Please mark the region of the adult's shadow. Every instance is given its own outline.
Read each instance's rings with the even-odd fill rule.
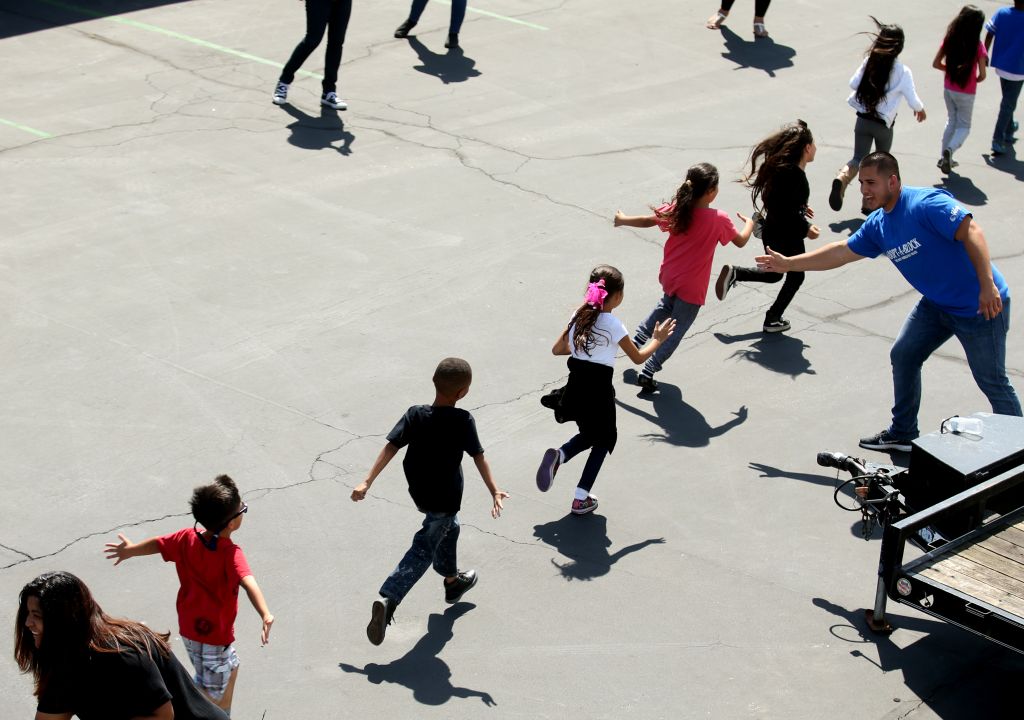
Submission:
[[[607,537],[607,518],[597,514],[581,517],[570,514],[561,519],[534,526],[534,536],[556,549],[570,561],[564,564],[552,559],[552,563],[561,573],[566,580],[589,580],[609,574],[612,565],[623,557],[653,544],[664,544],[664,538],[652,538],[622,548],[613,553],[608,552],[613,542]]]
[[[645,411],[616,399],[617,405],[627,412],[643,418],[659,426],[664,432],[643,434],[642,437],[687,447],[704,447],[709,445],[712,438],[720,436],[746,421],[748,414],[746,406],[742,406],[734,414],[734,418],[716,427],[712,427],[698,410],[683,401],[679,387],[659,380],[659,390],[653,393],[640,392],[637,397],[651,401],[653,413]],[[631,369],[624,372],[624,381],[635,385],[636,371]]]
[[[948,176],[944,176],[934,187],[947,190],[960,202],[974,206],[984,206],[987,202],[987,195],[979,188],[973,182],[970,178],[951,172]]]
[[[446,84],[464,82],[470,78],[481,76],[481,72],[475,68],[475,60],[465,55],[460,47],[452,48],[441,54],[433,52],[414,36],[408,36],[407,41],[417,54],[419,61],[423,64],[413,67],[416,71],[436,77]]]
[[[794,66],[795,48],[776,43],[771,37],[749,40],[745,40],[723,24],[719,29],[725,42],[726,52],[722,53],[722,57],[735,63],[741,68],[748,68],[761,70],[765,72],[771,77],[775,77],[775,71]]]
[[[761,332],[754,332],[741,335],[733,335],[715,332],[714,336],[723,344],[733,344],[753,340],[754,342],[747,347],[735,351],[731,357],[745,359],[755,363],[768,370],[781,374],[789,375],[793,379],[803,374],[813,375],[817,373],[811,368],[811,362],[804,356],[804,350],[811,347],[798,338],[782,333],[769,334]]]
[[[351,154],[351,146],[355,140],[355,136],[345,128],[337,110],[321,105],[320,117],[315,117],[307,114],[290,104],[279,106],[296,120],[287,127],[292,133],[288,140],[289,144],[302,149],[313,150],[333,149],[346,156]],[[338,141],[342,142],[337,147],[333,144]]]
[[[412,691],[415,700],[421,704],[435,706],[444,704],[453,697],[465,698],[478,697],[488,706],[496,706],[490,693],[454,686],[451,681],[451,670],[439,656],[446,644],[454,636],[453,627],[456,620],[476,606],[472,603],[460,602],[450,607],[442,614],[431,614],[428,619],[427,633],[403,656],[385,665],[370,662],[362,669],[346,663],[339,663],[339,668],[345,672],[365,675],[368,681],[374,684],[391,683],[402,685]]]
[[[988,167],[1003,172],[1011,174],[1019,181],[1024,180],[1024,161],[1018,160],[1016,156],[1011,150],[1011,154],[997,155],[985,154],[983,157]]]
[[[864,223],[864,218],[852,218],[846,220],[830,223],[828,228],[834,233],[839,233],[846,232],[848,236],[851,235],[859,229]]]
[[[779,479],[795,480],[836,489],[843,482],[839,495],[845,496],[845,501],[835,498],[839,502],[844,502],[845,509],[858,509],[852,483],[842,481],[836,478],[814,473],[805,473],[786,470],[762,463],[754,462],[749,462],[747,467],[759,473],[759,478],[772,480]],[[850,526],[851,534],[860,539],[865,539],[863,532],[864,525],[858,513],[857,518]],[[881,535],[881,528],[877,524],[869,526],[870,533],[866,539],[879,539]],[[826,507],[830,511],[836,509],[830,504]]]
[[[814,598],[811,603],[842,619],[828,630],[835,638],[860,647],[874,646],[878,656],[877,661],[855,647],[850,652],[851,657],[871,663],[882,673],[901,670],[905,684],[937,717],[944,718],[1007,717],[1007,708],[1019,706],[1019,679],[1024,669],[1024,657],[947,623],[932,619],[886,614],[899,635],[902,630],[924,633],[923,637],[904,647],[897,645],[889,635],[877,634],[869,630],[862,610],[850,610],[822,598]],[[874,591],[873,583],[864,591],[870,600]]]

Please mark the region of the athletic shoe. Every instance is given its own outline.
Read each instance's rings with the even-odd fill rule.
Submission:
[[[780,318],[775,320],[766,321],[763,326],[763,331],[767,333],[776,333],[788,331],[791,327],[790,322],[784,318]]]
[[[715,286],[716,297],[721,301],[725,299],[728,293],[736,283],[736,278],[737,272],[735,267],[727,264],[723,266]]]
[[[571,514],[582,515],[587,514],[594,511],[598,506],[598,501],[596,497],[589,494],[584,500],[574,499],[571,508]]]
[[[831,209],[838,212],[842,209],[844,190],[843,181],[836,177],[832,182],[829,198],[829,205]]]
[[[443,582],[445,593],[445,601],[449,604],[454,604],[460,601],[465,593],[477,584],[478,577],[475,570],[464,571],[457,572],[455,581],[451,583]]]
[[[991,148],[991,154],[995,156],[1002,155],[1008,151],[1004,143],[993,141]]]
[[[450,33],[445,43],[445,48],[452,49],[459,48],[459,41],[457,33]]]
[[[371,619],[367,627],[367,636],[370,642],[375,645],[380,645],[383,641],[386,631],[387,626],[391,624],[395,609],[397,605],[394,601],[388,598],[382,596],[373,602],[371,614]]]
[[[658,382],[651,376],[643,373],[639,373],[637,379],[637,385],[640,386],[643,391],[648,392],[653,392],[657,390],[659,386]]]
[[[948,175],[952,169],[952,151],[947,148],[942,151],[942,156],[939,162],[938,166],[941,172]]]
[[[322,95],[321,100],[322,105],[338,110],[346,110],[348,106],[346,102],[339,97],[336,92],[333,91]]]
[[[398,39],[402,39],[406,38],[411,30],[415,27],[416,23],[406,19],[394,32],[394,37]]]
[[[859,442],[859,446],[866,449],[879,450],[893,450],[901,452],[911,452],[911,440],[907,440],[899,439],[890,434],[888,430],[883,430],[875,435],[863,438]]]
[[[273,95],[273,100],[274,104],[281,105],[285,104],[287,101],[287,97],[289,88],[289,84],[278,82]]]
[[[536,481],[538,489],[543,492],[548,491],[553,484],[553,480],[561,463],[559,450],[551,448],[546,450],[536,476]]]
[[[753,224],[752,234],[757,239],[762,239],[763,229],[763,223],[764,221],[763,216],[760,212],[756,211],[751,217]]]

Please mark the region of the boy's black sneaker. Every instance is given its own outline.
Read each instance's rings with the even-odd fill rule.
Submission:
[[[643,391],[649,392],[653,392],[657,390],[659,385],[657,381],[651,376],[641,373],[637,376],[637,385],[641,387]]]
[[[397,606],[395,602],[389,598],[382,596],[373,602],[371,614],[371,619],[367,627],[367,636],[370,642],[375,645],[379,645],[383,642],[385,635],[387,626],[391,624],[395,609]]]
[[[411,30],[415,27],[416,23],[408,19],[400,25],[394,32],[394,37],[398,39],[402,39],[406,38]]]
[[[460,48],[459,41],[457,33],[450,33],[445,43],[445,48],[450,49]]]
[[[763,331],[767,333],[776,333],[788,331],[791,327],[790,322],[784,318],[781,318],[773,320],[766,320],[763,326]]]
[[[449,604],[454,604],[460,601],[464,594],[477,584],[478,577],[475,570],[463,571],[457,573],[455,581],[451,583],[444,581],[443,584],[445,591],[445,601]]]
[[[888,430],[883,430],[873,436],[862,438],[859,442],[859,446],[866,449],[879,450],[891,450],[908,453],[912,450],[911,441],[897,438],[891,434]]]

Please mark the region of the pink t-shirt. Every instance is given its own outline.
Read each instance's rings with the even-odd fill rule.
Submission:
[[[952,91],[968,94],[976,94],[977,80],[977,71],[978,63],[983,60],[987,62],[988,55],[983,42],[979,41],[978,52],[974,63],[971,69],[966,86],[962,87],[956,84],[952,81],[947,70],[944,80],[944,87]]]
[[[664,246],[664,254],[659,276],[664,292],[691,304],[704,305],[706,299],[714,253],[717,245],[727,245],[738,233],[729,216],[724,212],[708,208],[694,208],[689,228],[683,233],[672,233],[668,219],[659,219],[659,227],[670,235]],[[675,203],[667,203],[656,210],[658,214],[668,213]]]

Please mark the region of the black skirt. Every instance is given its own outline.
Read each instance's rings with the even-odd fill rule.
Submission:
[[[612,382],[613,367],[570,357],[567,362],[569,376],[567,384],[543,397],[541,401],[544,406],[552,409],[558,422],[575,421],[581,434],[593,445],[603,447],[612,452],[617,441],[615,394]]]

